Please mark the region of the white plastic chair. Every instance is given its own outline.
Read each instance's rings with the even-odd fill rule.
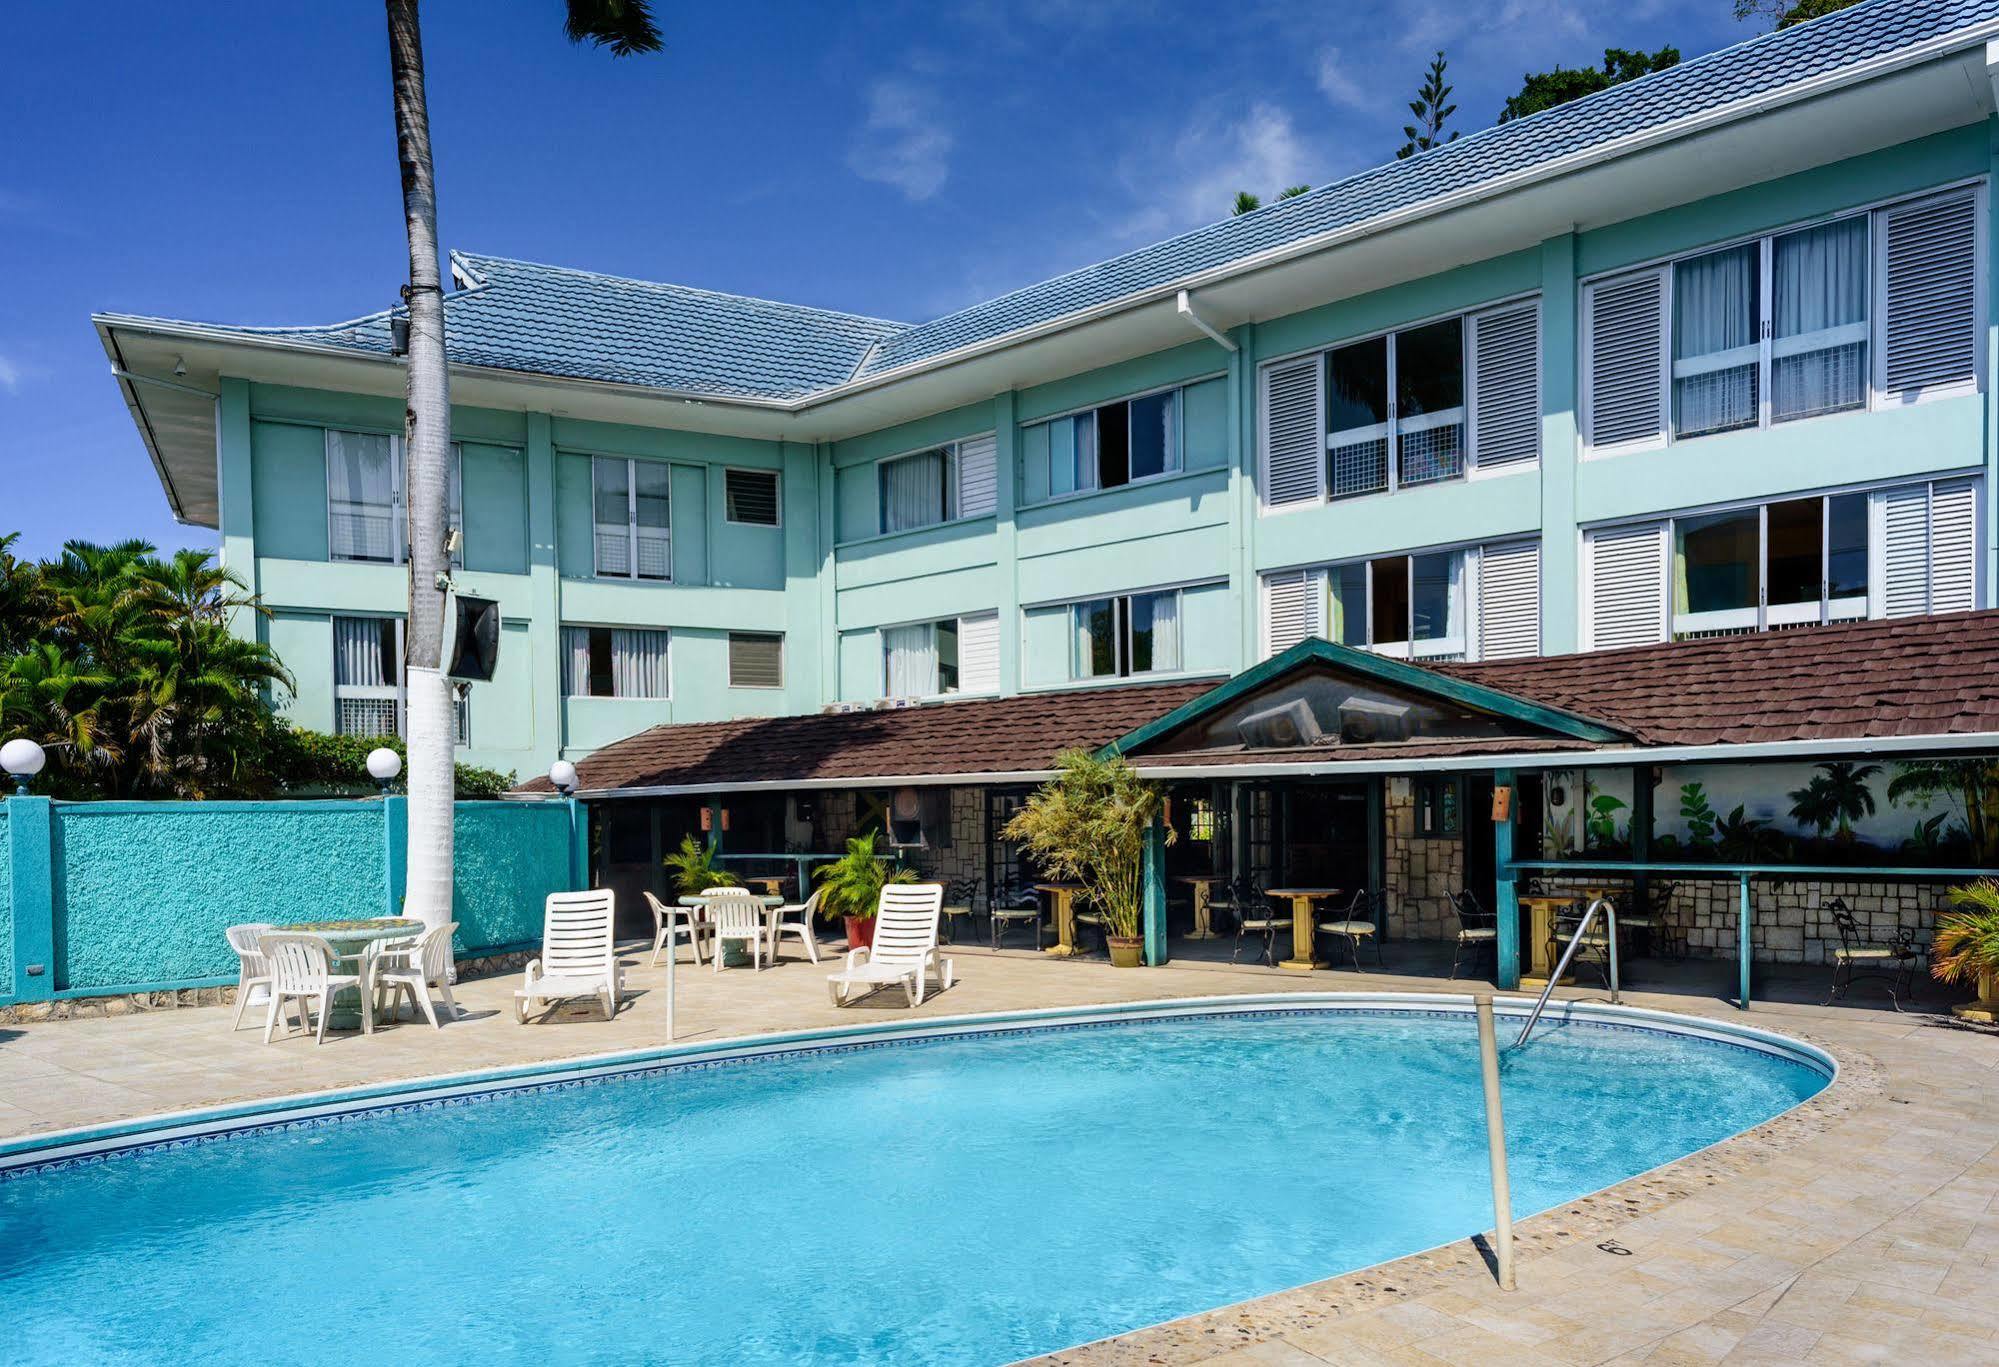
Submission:
[[[428,990],[434,984],[442,995],[449,1018],[455,1021],[462,1015],[451,993],[452,937],[459,925],[453,922],[427,929],[412,942],[380,951],[374,958],[372,975],[378,1007],[385,992],[390,1021],[394,1019],[404,994],[410,998],[413,1013],[419,1010],[435,1028],[442,1028]]]
[[[712,935],[712,929],[702,916],[699,908],[669,906],[648,890],[644,894],[655,923],[655,935],[650,962],[650,966],[658,966],[662,950],[677,954],[678,943],[684,938],[693,949],[695,964],[701,964],[701,940]]]
[[[614,1019],[621,992],[621,979],[615,949],[615,896],[612,890],[599,890],[550,894],[545,900],[544,945],[542,955],[526,964],[524,986],[514,993],[517,1022],[525,1023],[530,1006],[579,998],[596,998],[602,1003],[607,1020]]]
[[[228,943],[239,959],[239,977],[232,1031],[240,1030],[243,1016],[248,1007],[266,1005],[270,999],[271,971],[268,961],[259,948],[259,939],[274,928],[271,923],[247,923],[227,928],[225,933]]]
[[[823,889],[816,889],[804,903],[782,905],[774,910],[770,933],[770,952],[773,963],[777,962],[781,937],[786,932],[796,933],[804,946],[810,962],[817,964],[819,960],[813,924],[823,893]]]
[[[938,955],[938,935],[944,889],[941,884],[899,884],[883,888],[878,906],[872,948],[850,950],[842,972],[828,976],[829,993],[835,1007],[847,1005],[846,990],[860,985],[872,989],[900,982],[911,1007],[923,1003],[929,972],[936,971],[941,979],[939,990],[949,990],[955,978],[952,960]]]
[[[752,957],[754,971],[761,971],[765,939],[765,917],[763,904],[756,896],[741,889],[711,890],[704,905],[714,942],[711,948],[711,968],[718,973],[723,966],[726,946],[733,941],[746,945]]]
[[[269,1044],[285,1000],[299,1001],[301,1031],[307,1026],[306,1007],[316,1001],[319,1018],[315,1042],[323,1044],[334,992],[353,987],[361,999],[361,1023],[364,1034],[372,1034],[373,1019],[367,975],[369,959],[362,959],[360,973],[336,974],[330,971],[336,955],[328,941],[319,935],[294,932],[271,932],[260,937],[259,946],[273,973],[264,1039]]]

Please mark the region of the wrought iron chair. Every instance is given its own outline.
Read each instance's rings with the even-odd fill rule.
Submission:
[[[1572,966],[1579,968],[1586,963],[1592,966],[1601,978],[1606,988],[1610,987],[1610,930],[1602,920],[1592,923],[1586,933],[1581,928],[1587,916],[1588,903],[1578,900],[1556,913],[1553,922],[1549,959],[1551,965],[1558,964],[1570,941],[1579,941]]]
[[[1263,936],[1263,962],[1275,968],[1275,947],[1279,931],[1292,925],[1292,917],[1288,913],[1281,913],[1274,907],[1258,881],[1252,875],[1233,880],[1230,886],[1230,912],[1236,921],[1236,936],[1230,959],[1231,964],[1237,963],[1245,936]]]
[[[972,923],[983,881],[979,876],[966,876],[950,880],[945,886],[944,904],[941,909],[943,920],[943,939],[946,944],[955,942],[959,918]]]
[[[1497,972],[1497,915],[1482,908],[1470,890],[1447,893],[1447,899],[1459,923],[1450,978],[1454,980],[1468,952],[1475,972],[1480,955],[1490,952]]]
[[[1355,970],[1364,971],[1358,951],[1361,941],[1369,942],[1375,947],[1378,968],[1383,964],[1379,930],[1380,894],[1363,889],[1356,891],[1348,908],[1342,913],[1335,913],[1334,918],[1316,923],[1316,931],[1346,942]]]
[[[1825,900],[1820,907],[1834,922],[1840,943],[1832,949],[1833,973],[1828,996],[1822,1004],[1830,1004],[1842,998],[1855,981],[1869,979],[1883,982],[1896,1012],[1902,1010],[1900,998],[1904,994],[1915,1000],[1915,973],[1923,958],[1923,952],[1914,942],[1914,931],[1908,927],[1897,927],[1894,940],[1884,942],[1871,939],[1871,927],[1864,930],[1844,900],[1836,897]]]
[[[1005,935],[1010,931],[1025,926],[1030,930],[1034,947],[1039,949],[1042,931],[1043,912],[1040,897],[1030,885],[1010,880],[995,886],[988,903],[991,946],[996,950],[1002,947]]]
[[[1654,882],[1649,889],[1649,902],[1644,914],[1648,920],[1652,951],[1656,956],[1677,961],[1686,958],[1685,927],[1676,922],[1673,914],[1673,903],[1678,894],[1680,885],[1676,882]]]

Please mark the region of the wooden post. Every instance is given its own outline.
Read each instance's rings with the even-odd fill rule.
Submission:
[[[1497,928],[1496,945],[1496,977],[1499,988],[1510,991],[1518,989],[1520,977],[1519,901],[1513,867],[1518,794],[1514,770],[1497,768],[1493,773],[1495,799],[1503,788],[1510,796],[1504,820],[1494,821],[1494,854],[1496,875],[1494,898]],[[1491,813],[1466,813],[1468,819],[1491,819]]]

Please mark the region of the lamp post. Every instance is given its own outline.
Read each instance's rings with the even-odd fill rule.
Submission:
[[[547,775],[554,787],[565,797],[574,795],[578,782],[577,767],[570,761],[560,759],[551,764]]]
[[[402,771],[403,761],[395,751],[386,747],[379,747],[370,751],[366,759],[366,764],[369,774],[375,779],[382,795],[387,797],[392,782]]]
[[[46,760],[44,748],[31,739],[17,738],[0,747],[0,767],[14,778],[17,796],[26,797],[30,792],[30,780],[43,770]]]

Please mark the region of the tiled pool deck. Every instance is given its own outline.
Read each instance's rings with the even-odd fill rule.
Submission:
[[[1842,1078],[1812,1102],[1746,1136],[1522,1224],[1517,1292],[1500,1292],[1471,1240],[1378,1268],[1050,1356],[1047,1363],[1428,1364],[1900,1362],[1999,1363],[1999,1036],[1942,1017],[1849,1006],[1761,1005],[1746,1018],[1724,1002],[1692,996],[1628,993],[1631,1004],[1747,1022],[1814,1041],[1842,1059]],[[663,978],[631,953],[628,1007],[611,1023],[584,1007],[523,1028],[510,1015],[514,975],[465,982],[458,995],[471,1016],[440,1031],[407,1022],[374,1035],[284,1040],[267,1048],[253,1029],[230,1035],[227,1009],[209,1008],[0,1027],[0,1138],[268,1096],[655,1046],[664,1042]],[[919,1008],[919,1016],[1280,990],[1466,990],[1438,978],[1331,972],[1302,977],[1200,964],[1146,972],[969,950],[959,952],[960,984]],[[683,968],[677,973],[679,1040],[694,1041],[907,1016],[897,993],[836,1014],[827,1001],[823,973],[788,953],[783,965],[763,973]]]

